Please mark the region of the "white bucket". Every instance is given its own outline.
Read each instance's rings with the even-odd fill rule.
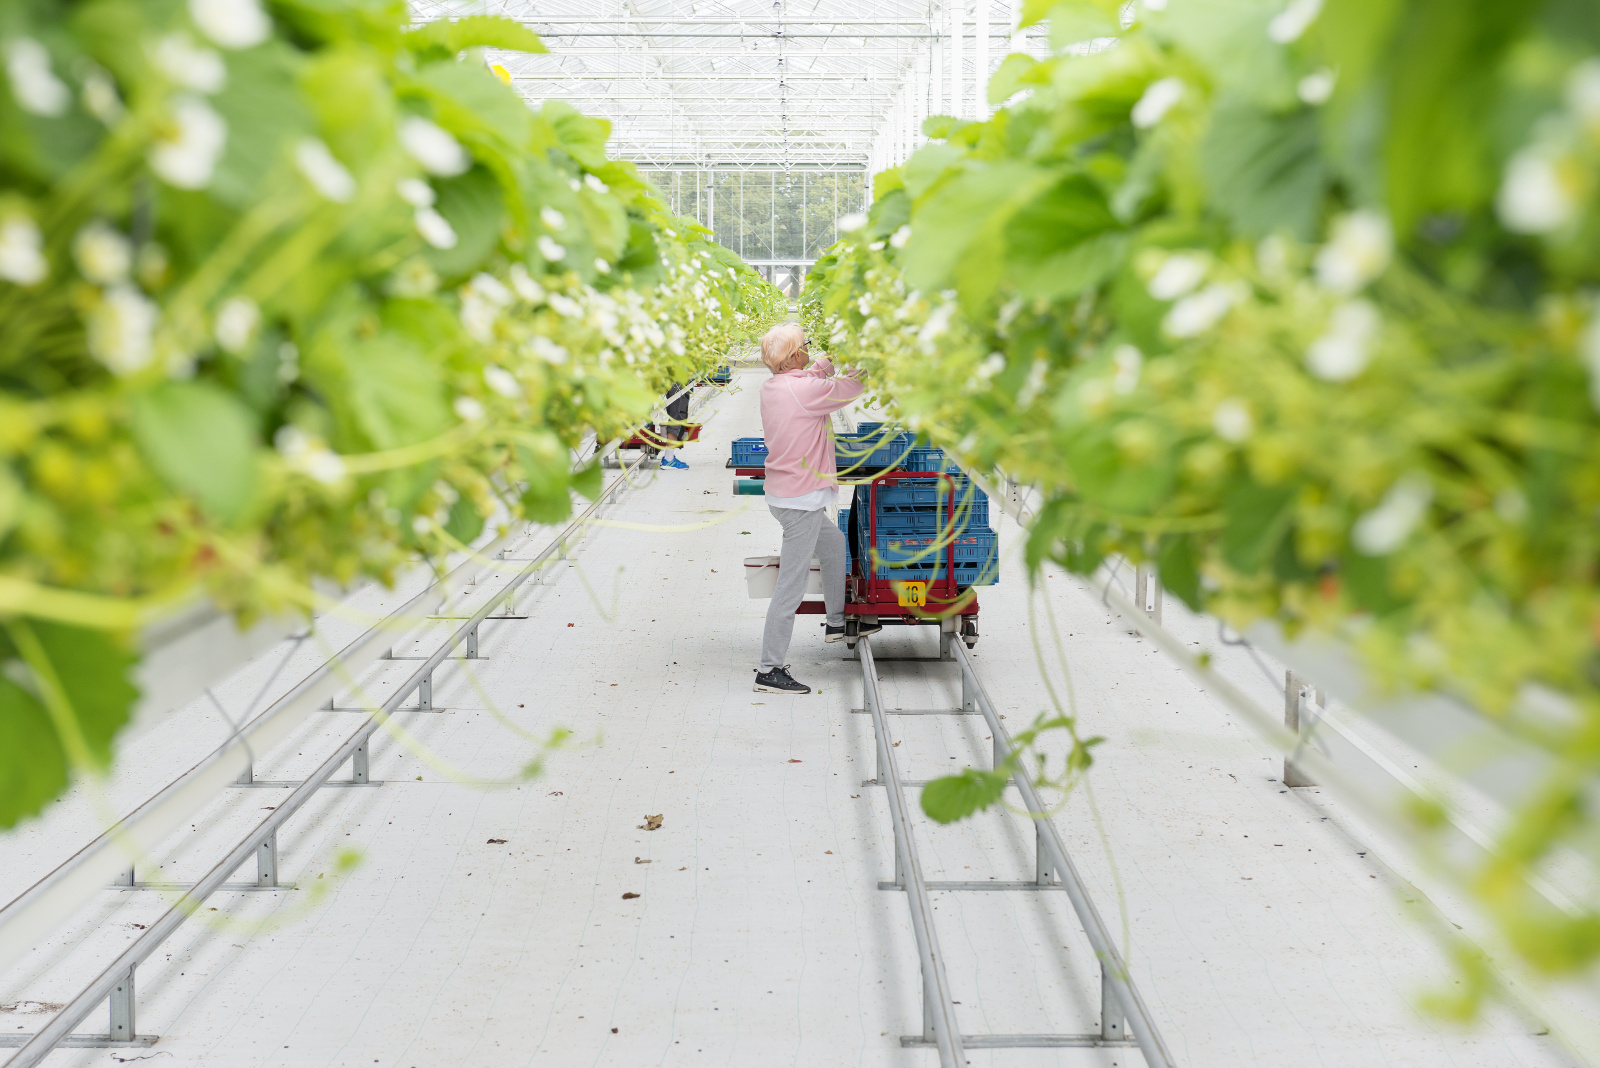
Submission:
[[[780,557],[775,555],[744,558],[744,565],[748,594],[751,599],[769,599],[774,595],[779,573]],[[823,590],[819,561],[812,557],[806,590],[806,595],[822,596]]]

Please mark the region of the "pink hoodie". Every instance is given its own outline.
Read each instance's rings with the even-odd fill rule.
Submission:
[[[765,469],[765,491],[768,496],[791,498],[836,485],[835,453],[829,430],[829,414],[848,405],[865,391],[862,383],[850,377],[832,378],[834,367],[826,358],[816,357],[807,369],[790,371],[771,376],[762,386],[760,405],[767,455]]]

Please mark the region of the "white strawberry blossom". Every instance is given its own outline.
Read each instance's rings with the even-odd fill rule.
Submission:
[[[1222,319],[1240,296],[1236,287],[1218,282],[1182,299],[1173,305],[1163,320],[1162,328],[1169,336],[1179,339],[1194,337],[1208,331]]]
[[[4,51],[7,75],[10,82],[13,98],[22,109],[34,114],[50,117],[58,116],[64,113],[71,100],[71,93],[67,86],[52,70],[50,53],[40,42],[29,37],[17,37],[6,43]]]
[[[399,196],[410,205],[417,208],[430,207],[435,203],[436,195],[431,185],[422,179],[414,178],[401,179],[397,184],[396,189]]]
[[[98,285],[109,285],[126,281],[132,266],[133,254],[131,242],[123,234],[100,220],[86,225],[75,235],[72,246],[72,254],[79,271],[85,279]]]
[[[1580,203],[1574,172],[1576,167],[1558,151],[1546,145],[1534,145],[1517,152],[1507,164],[1505,176],[1496,199],[1497,213],[1506,227],[1515,232],[1531,234],[1547,233],[1561,229],[1576,218]]]
[[[1380,328],[1380,318],[1377,308],[1369,301],[1357,299],[1338,305],[1331,315],[1328,330],[1308,348],[1306,360],[1311,373],[1324,381],[1341,382],[1355,378],[1365,369],[1370,359],[1372,346]]]
[[[1358,550],[1368,556],[1388,555],[1400,547],[1424,515],[1433,497],[1433,487],[1428,478],[1413,472],[1401,478],[1391,487],[1377,507],[1361,516],[1352,528],[1352,541]]]
[[[153,47],[153,57],[158,67],[180,87],[211,95],[221,90],[226,84],[227,70],[224,60],[217,51],[195,44],[188,34],[175,32],[162,37]]]
[[[36,285],[48,275],[49,265],[42,252],[42,234],[36,223],[27,215],[15,214],[0,220],[0,279],[22,286]]]
[[[168,184],[182,189],[202,189],[209,185],[225,146],[228,133],[226,124],[220,115],[201,99],[191,96],[182,96],[173,101],[172,126],[152,149],[149,158],[152,169]]]
[[[325,198],[336,203],[347,203],[354,199],[357,189],[357,183],[350,171],[333,154],[324,142],[315,138],[304,138],[295,147],[295,165],[311,185]]]
[[[483,376],[486,383],[491,390],[509,399],[516,399],[522,397],[522,390],[520,385],[512,374],[504,368],[497,365],[488,365],[483,372]]]
[[[239,49],[252,47],[266,40],[272,29],[271,21],[258,0],[189,0],[189,12],[197,27],[216,44],[229,49]]]
[[[453,248],[458,242],[458,237],[452,226],[437,210],[430,206],[417,207],[414,216],[414,223],[419,233],[430,246],[443,250]]]
[[[1182,98],[1185,92],[1185,85],[1181,78],[1171,76],[1159,80],[1149,85],[1130,113],[1130,118],[1134,126],[1142,129],[1156,126]]]
[[[107,288],[87,314],[87,340],[90,353],[117,376],[125,377],[146,369],[154,359],[154,331],[160,315],[157,306],[132,285],[120,284]]]
[[[1280,44],[1292,43],[1300,38],[1320,14],[1324,0],[1290,0],[1289,4],[1268,23],[1268,35],[1271,40]]]
[[[399,127],[399,136],[402,146],[430,174],[445,177],[455,176],[465,172],[471,165],[471,157],[452,134],[430,121],[418,116],[412,116],[403,120]]]
[[[1194,291],[1204,279],[1210,264],[1209,256],[1196,252],[1176,252],[1165,258],[1146,287],[1151,297],[1163,301],[1173,301]]]
[[[347,475],[347,466],[344,460],[324,443],[293,424],[286,424],[274,435],[274,447],[290,469],[305,475],[322,484],[333,485],[342,481]]]
[[[96,118],[108,126],[120,120],[126,112],[115,84],[110,75],[101,68],[90,66],[83,77],[82,99],[85,109]]]
[[[1213,430],[1222,440],[1237,444],[1247,440],[1254,430],[1254,421],[1249,408],[1243,400],[1236,398],[1229,398],[1219,402],[1213,411],[1212,420]]]
[[[1387,217],[1368,208],[1345,214],[1333,222],[1330,242],[1319,250],[1314,264],[1319,284],[1336,293],[1354,293],[1382,274],[1390,262],[1393,252],[1393,234]]]
[[[213,331],[219,346],[228,352],[237,355],[243,354],[255,336],[261,317],[258,305],[248,297],[235,296],[225,300],[216,313]]]
[[[508,271],[512,289],[521,298],[531,304],[542,303],[546,298],[546,292],[539,282],[532,278],[525,266],[520,263],[513,263]]]

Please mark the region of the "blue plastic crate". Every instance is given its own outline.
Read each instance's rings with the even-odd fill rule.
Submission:
[[[933,478],[911,480],[883,484],[878,487],[876,500],[880,506],[899,505],[935,506],[949,501],[952,491],[959,508],[962,501],[983,499],[986,503],[987,497],[973,486],[969,478],[963,475],[950,475],[950,481]]]
[[[901,562],[920,556],[939,540],[934,536],[893,536],[880,533],[876,541],[878,563],[876,577],[886,579],[930,579],[937,573],[942,576],[949,565],[950,546],[942,546],[934,552],[908,563]],[[992,529],[961,534],[954,542],[955,572],[958,585],[997,584],[998,536]]]
[[[912,441],[910,434],[901,433],[888,437],[878,444],[880,435],[837,435],[835,441],[835,454],[836,466],[841,469],[865,467],[876,468],[891,467],[899,462]],[[865,451],[875,445],[870,454]]]
[[[734,439],[732,446],[732,460],[736,468],[764,467],[768,450],[762,437],[742,437]]]
[[[945,454],[943,449],[935,446],[915,446],[910,451],[902,465],[903,470],[918,472],[959,471],[959,467]]]
[[[852,557],[852,548],[849,535],[849,522],[850,508],[839,508],[837,520],[839,529],[845,536],[845,567],[846,573],[850,572]]]
[[[881,422],[863,422],[858,424],[855,432],[856,436],[875,435],[879,432],[885,424]]]
[[[726,384],[731,382],[731,367],[725,364],[715,369],[708,377],[706,381],[716,384]]]
[[[899,506],[881,506],[876,519],[876,528],[879,534],[935,534],[951,526],[951,515],[945,507]],[[963,532],[980,532],[989,529],[987,500],[982,500],[976,507],[964,509],[958,503],[954,517],[954,527]]]

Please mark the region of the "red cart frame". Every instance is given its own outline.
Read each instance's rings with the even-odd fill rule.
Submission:
[[[945,548],[945,566],[930,580],[904,580],[878,577],[870,556],[877,543],[877,495],[879,487],[909,481],[943,480],[949,485],[947,530],[953,530],[956,513],[956,491],[954,479],[945,472],[904,472],[890,471],[871,477],[865,510],[869,527],[865,558],[857,554],[846,577],[846,602],[847,634],[855,629],[848,625],[853,618],[869,617],[881,624],[918,625],[939,625],[942,621],[960,619],[959,630],[970,647],[976,641],[979,606],[975,589],[957,587],[954,539]],[[908,581],[925,582],[924,606],[918,607],[903,603],[902,590]],[[803,599],[796,614],[825,614],[824,601]]]

